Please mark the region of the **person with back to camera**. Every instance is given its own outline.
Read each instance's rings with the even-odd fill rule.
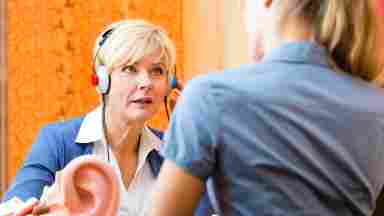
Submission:
[[[41,130],[14,182],[3,199],[8,200],[13,197],[18,197],[24,201],[32,197],[40,198],[44,187],[52,185],[55,180],[55,175],[61,170],[72,160],[82,155],[93,154],[100,158],[109,162],[115,169],[119,180],[121,197],[119,215],[139,215],[148,199],[163,160],[158,151],[162,143],[161,138],[163,134],[147,126],[146,122],[158,112],[171,88],[171,84],[175,82],[172,77],[175,64],[175,48],[173,43],[161,27],[141,20],[123,20],[109,25],[99,36],[96,41],[93,54],[94,58],[93,62],[94,72],[93,81],[101,95],[101,106],[82,117],[63,122],[50,124]],[[205,197],[195,215],[204,216],[210,214],[211,209],[208,201]],[[41,202],[34,212],[42,212],[45,204]]]
[[[232,215],[241,216],[262,215],[309,216],[371,215],[375,207],[375,201],[383,185],[384,179],[384,93],[378,86],[380,74],[376,43],[372,1],[340,0],[244,0],[244,18],[250,41],[249,46],[252,56],[253,64],[195,78],[187,84],[175,108],[169,128],[165,135],[165,147],[161,152],[166,160],[156,184],[152,205],[146,214],[153,216],[191,215],[204,191],[204,182],[212,176],[212,201],[220,216]],[[186,192],[190,199],[179,202]]]

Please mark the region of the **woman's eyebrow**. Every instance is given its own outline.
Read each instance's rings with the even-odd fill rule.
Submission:
[[[138,62],[135,62],[131,64],[125,63],[121,66],[121,68],[128,67],[128,66],[132,66],[136,67],[138,64]]]

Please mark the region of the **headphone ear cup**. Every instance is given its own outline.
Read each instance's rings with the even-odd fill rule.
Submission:
[[[108,94],[110,87],[110,77],[107,71],[107,70],[106,66],[100,65],[96,67],[96,71],[95,71],[98,78],[98,84],[96,87],[99,93],[104,94]]]
[[[173,75],[171,75],[169,79],[169,83],[167,95],[168,95],[170,94],[172,90],[177,88],[177,80],[175,76]]]

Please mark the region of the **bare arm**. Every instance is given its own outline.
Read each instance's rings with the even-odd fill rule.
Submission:
[[[153,196],[152,197],[153,202],[151,204],[149,211],[146,215],[155,216],[184,216],[193,215],[194,211],[198,204],[205,190],[204,182],[197,177],[192,176],[184,170],[176,165],[174,162],[166,160],[163,166],[156,184]]]

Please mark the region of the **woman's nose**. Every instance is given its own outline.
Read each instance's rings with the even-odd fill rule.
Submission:
[[[138,79],[138,89],[141,89],[152,88],[153,84],[153,82],[151,78],[147,72],[143,72],[139,74]]]

